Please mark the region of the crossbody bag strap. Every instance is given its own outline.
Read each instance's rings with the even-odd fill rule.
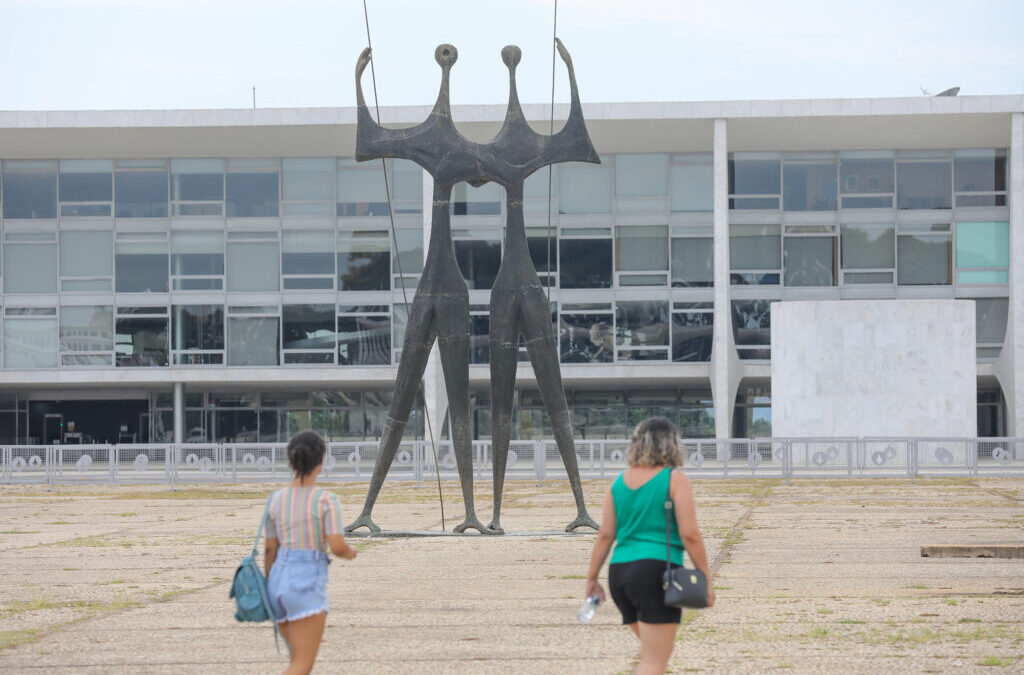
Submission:
[[[669,478],[666,493],[666,497],[664,505],[665,511],[666,533],[666,572],[671,572],[671,566],[670,522],[672,506],[671,493],[671,467],[669,470]]]

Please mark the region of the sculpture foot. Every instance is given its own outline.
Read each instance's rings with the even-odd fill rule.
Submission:
[[[582,527],[588,527],[594,530],[599,530],[599,525],[585,512],[580,514],[577,518],[566,526],[565,531],[568,532],[573,532]]]
[[[453,532],[458,533],[463,533],[468,529],[475,529],[482,534],[486,534],[486,527],[475,517],[467,517],[463,522],[453,528]]]
[[[500,522],[496,517],[488,525],[486,529],[486,534],[497,535],[504,535],[505,533],[504,529],[500,526]]]
[[[353,522],[344,528],[345,533],[350,533],[361,527],[366,527],[371,533],[377,533],[381,531],[381,528],[373,522],[369,514],[365,514],[360,516]]]

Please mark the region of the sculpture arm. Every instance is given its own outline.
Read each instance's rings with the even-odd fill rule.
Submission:
[[[380,125],[371,115],[365,100],[361,84],[361,78],[366,67],[371,61],[371,50],[368,46],[362,52],[357,60],[356,71],[357,125],[355,156],[358,162],[386,157],[411,159],[415,149],[415,139],[421,131],[422,124],[406,129],[387,129]]]

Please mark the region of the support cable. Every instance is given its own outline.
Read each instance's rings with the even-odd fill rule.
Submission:
[[[547,253],[546,284],[548,307],[550,313],[550,292],[553,279],[551,275],[551,233],[553,165],[548,164],[548,201],[546,245]],[[554,0],[554,9],[552,42],[551,99],[549,129],[549,134],[553,135],[555,95],[556,55],[557,21],[557,0]]]
[[[411,316],[410,305],[407,295],[404,276],[401,265],[401,259],[397,249],[397,238],[394,217],[394,213],[385,159],[381,158],[382,169],[389,212],[390,226],[392,239],[395,243],[395,258],[401,283],[402,296],[406,312],[406,321],[407,327]],[[421,378],[419,384],[419,388],[424,404],[424,416],[430,440],[434,462],[441,512],[441,528],[445,531],[445,522],[443,496],[439,472],[438,454],[425,394],[425,387]],[[363,0],[364,17],[367,39],[367,45],[370,50],[370,63],[377,123],[381,123],[370,28],[368,16],[367,1]]]

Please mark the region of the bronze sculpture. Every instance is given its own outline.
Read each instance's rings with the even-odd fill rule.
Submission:
[[[363,526],[379,532],[370,514],[396,452],[433,342],[438,338],[449,401],[453,446],[466,507],[466,518],[454,531],[472,528],[485,533],[501,533],[499,513],[509,439],[519,334],[525,331],[528,348],[542,394],[571,483],[579,516],[566,529],[597,526],[587,513],[583,498],[567,407],[559,373],[557,351],[546,299],[526,247],[522,208],[523,181],[541,166],[568,161],[600,161],[586,133],[571,60],[560,40],[557,48],[569,71],[572,99],[569,119],[561,131],[548,137],[536,133],[525,123],[515,86],[515,68],[522,54],[517,46],[504,47],[502,57],[510,71],[510,104],[503,127],[491,143],[472,143],[457,131],[451,116],[448,75],[457,58],[457,49],[444,43],[435,50],[435,59],[442,68],[442,83],[435,105],[426,121],[408,129],[384,129],[371,118],[362,93],[361,76],[371,56],[368,48],[361,54],[356,67],[358,115],[356,161],[390,157],[411,159],[434,177],[431,242],[409,316],[395,391],[363,510],[347,531]],[[508,223],[505,253],[492,294],[491,355],[492,388],[502,409],[495,408],[494,479],[494,518],[487,529],[478,521],[474,510],[468,374],[469,354],[469,295],[454,255],[450,226],[450,196],[454,184],[464,181],[476,186],[492,181],[505,186],[508,196]],[[495,306],[503,301],[509,303],[496,313]]]

